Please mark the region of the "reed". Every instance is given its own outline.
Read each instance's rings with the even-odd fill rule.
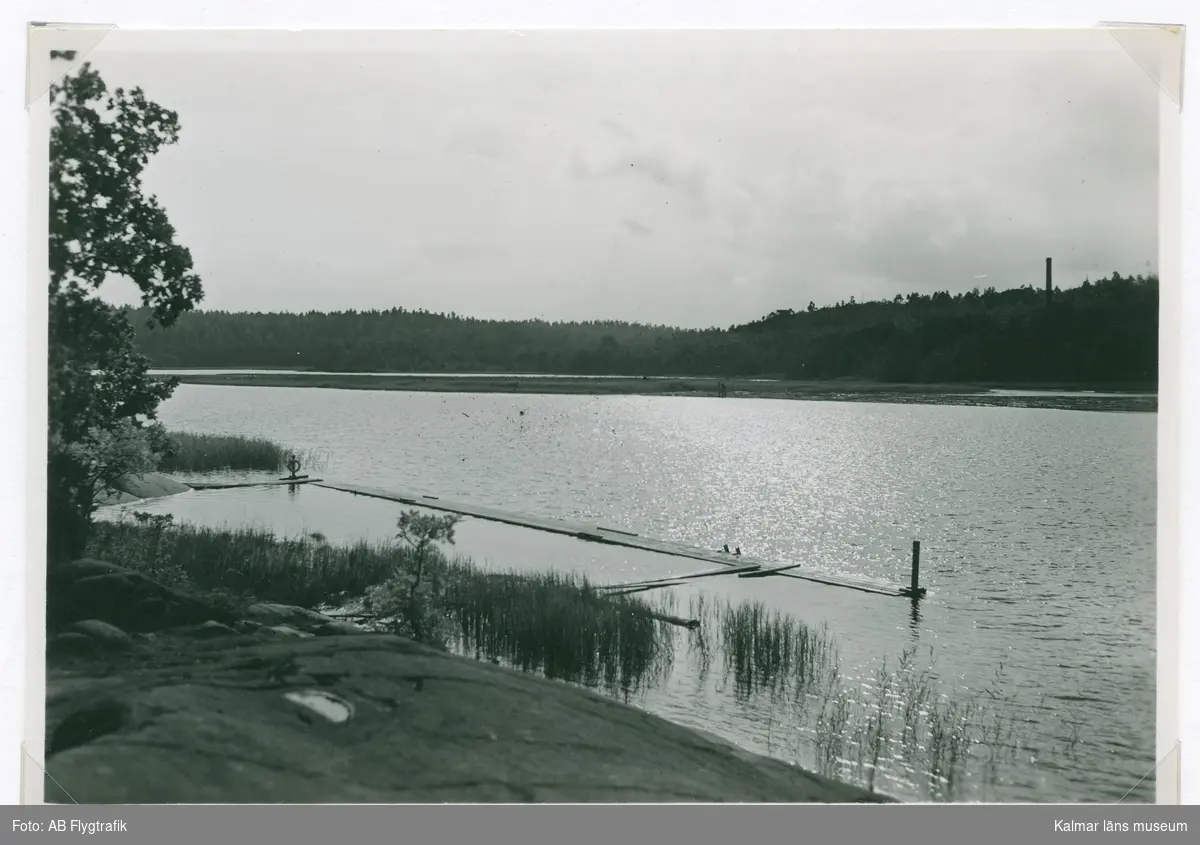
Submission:
[[[807,708],[805,724],[812,727],[796,730],[795,757],[811,757],[819,773],[875,790],[880,781],[917,784],[927,800],[942,801],[976,797],[996,780],[1001,766],[1014,760],[1021,744],[1014,742],[1017,709],[1011,700],[999,700],[988,689],[972,694],[939,691],[933,666],[916,660],[916,648],[908,648],[893,669],[886,660],[860,678],[846,678],[836,658],[821,679],[816,692],[795,706],[792,716]],[[807,678],[801,684],[812,687]]]
[[[715,652],[719,652],[727,678],[731,677],[736,697],[744,700],[764,692],[776,696],[788,693],[804,695],[827,673],[836,660],[836,646],[827,629],[805,625],[794,617],[779,611],[770,611],[762,602],[714,602],[700,594],[689,603],[689,615],[702,621],[689,644],[690,650],[710,664]]]
[[[915,646],[904,650],[897,661],[884,660],[860,675],[848,676],[834,639],[824,626],[812,626],[758,602],[732,603],[699,593],[689,597],[688,614],[703,624],[688,634],[684,652],[698,670],[700,687],[718,695],[732,694],[745,710],[761,718],[768,754],[784,753],[797,763],[815,768],[819,773],[876,791],[902,783],[916,786],[927,800],[946,801],[979,794],[1020,751],[1017,703],[996,693],[1003,686],[1001,666],[992,687],[971,694],[940,689],[933,650],[923,657]],[[710,685],[708,675],[714,665],[721,674],[720,681]],[[1077,732],[1069,732],[1066,745],[1071,748]]]
[[[659,609],[638,598],[601,596],[585,579],[558,573],[484,573],[460,558],[449,565],[444,605],[454,624],[454,649],[479,658],[497,660],[522,670],[607,691],[627,699],[654,681],[663,679],[672,662],[675,641],[669,626],[653,618],[648,611]]]
[[[225,531],[183,524],[153,525],[136,514],[132,520],[95,523],[86,554],[146,572],[162,580],[164,571],[198,589],[252,597],[258,600],[315,608],[332,601],[347,600],[364,595],[368,589],[390,578],[398,567],[404,567],[410,552],[388,545],[362,542],[347,546],[334,546],[311,536],[281,540],[268,531],[247,528]]]
[[[390,543],[333,545],[317,533],[286,540],[259,529],[217,530],[172,522],[169,516],[134,515],[122,521],[96,523],[86,554],[146,572],[161,580],[249,602],[256,599],[322,610],[358,605],[371,627],[402,633],[423,642],[628,697],[670,670],[674,645],[670,626],[653,618],[652,611],[671,611],[670,602],[654,605],[633,597],[602,597],[586,580],[556,573],[495,573],[478,570],[467,558],[449,559],[438,549],[426,549],[419,580],[417,551]]]
[[[159,460],[159,471],[197,473],[225,471],[250,471],[281,472],[285,470],[289,456],[295,452],[268,439],[228,435],[199,434],[188,432],[169,432],[167,452]],[[327,463],[327,455],[314,451],[296,452],[303,468],[319,469]]]

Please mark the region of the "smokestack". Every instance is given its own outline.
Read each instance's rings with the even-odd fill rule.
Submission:
[[[1052,274],[1052,258],[1046,257],[1046,277],[1045,290],[1046,304],[1048,308],[1051,306],[1053,297]]]

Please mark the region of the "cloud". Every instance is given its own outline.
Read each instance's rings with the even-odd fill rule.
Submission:
[[[150,98],[180,113],[181,141],[152,159],[145,178],[194,255],[206,288],[206,307],[322,309],[410,306],[513,319],[540,313],[555,319],[631,319],[691,326],[742,322],[780,308],[907,292],[1038,282],[1050,255],[1062,285],[1114,271],[1143,273],[1157,265],[1157,90],[1105,32],[1086,48],[1044,40],[1039,50],[1003,45],[973,50],[944,35],[913,47],[865,48],[865,35],[798,34],[805,49],[706,47],[605,48],[533,49],[546,35],[512,40],[507,49],[347,53],[119,53],[107,38],[92,58],[112,87],[142,85]]]
[[[610,117],[605,117],[600,121],[600,125],[615,135],[626,140],[632,140],[636,138],[636,133],[620,122]]]
[[[663,187],[681,192],[697,203],[704,203],[707,176],[702,166],[678,167],[674,165],[664,155],[643,153],[628,156],[627,161],[619,160],[610,165],[607,173],[616,176],[628,176],[646,180]]]
[[[404,244],[405,248],[413,253],[433,260],[474,261],[485,259],[492,259],[505,255],[507,251],[497,245],[467,240],[445,240],[432,242],[421,240],[412,240]]]
[[[624,218],[621,221],[622,225],[632,234],[643,237],[648,236],[652,234],[652,230],[635,220]]]
[[[489,160],[498,163],[511,163],[517,158],[517,145],[512,135],[497,127],[477,126],[455,134],[446,144],[446,151],[450,153]]]
[[[697,163],[689,166],[674,163],[666,153],[641,151],[620,153],[609,157],[607,163],[596,165],[590,164],[578,151],[572,155],[570,161],[570,174],[578,179],[625,179],[649,184],[688,199],[702,206],[706,199],[708,176],[705,168]]]

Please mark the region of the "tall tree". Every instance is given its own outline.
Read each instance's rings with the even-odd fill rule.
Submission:
[[[158,404],[170,395],[176,383],[150,377],[148,360],[134,350],[133,331],[125,313],[97,297],[101,285],[112,276],[124,276],[139,286],[148,325],[168,326],[202,299],[202,287],[188,250],[174,242],[174,231],[156,198],[143,193],[141,177],[148,160],[162,148],[178,141],[177,115],[146,99],[141,89],[111,91],[88,63],[50,88],[52,123],[50,143],[49,222],[49,314],[48,551],[52,561],[77,555],[85,545],[98,491],[125,474],[151,468],[163,434],[155,421]]]

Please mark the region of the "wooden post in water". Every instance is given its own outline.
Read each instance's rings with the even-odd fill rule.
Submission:
[[[1046,277],[1045,290],[1046,304],[1047,308],[1051,308],[1053,299],[1052,276],[1052,258],[1046,257]]]
[[[910,592],[913,599],[920,598],[919,581],[920,557],[920,541],[913,541],[912,553],[911,576],[911,583]]]

